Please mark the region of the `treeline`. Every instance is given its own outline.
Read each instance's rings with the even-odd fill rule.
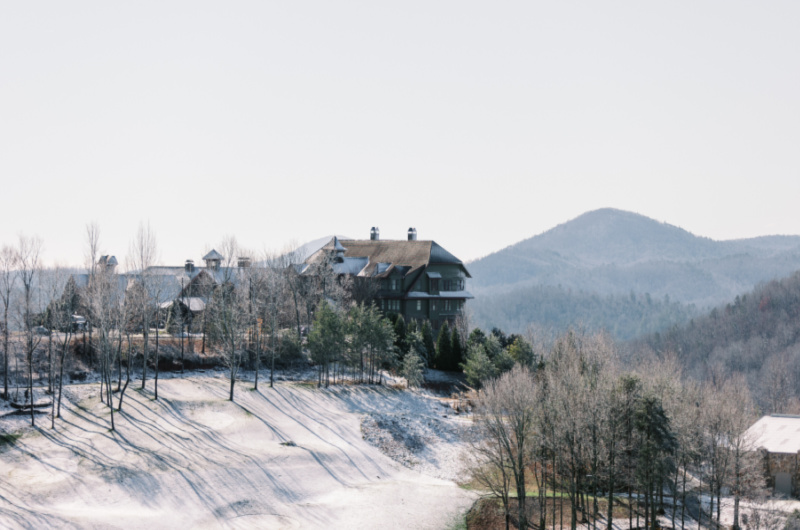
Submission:
[[[657,517],[664,514],[675,527],[684,527],[691,517],[703,528],[719,525],[723,487],[735,498],[734,528],[740,527],[739,499],[761,497],[764,493],[763,469],[745,432],[756,418],[754,406],[744,384],[737,378],[721,379],[704,385],[683,377],[676,362],[653,362],[638,368],[622,362],[613,341],[605,335],[584,335],[570,332],[559,337],[552,347],[515,360],[510,369],[500,376],[486,378],[475,411],[483,437],[474,445],[478,460],[474,476],[501,501],[508,524],[513,515],[517,528],[527,528],[530,522],[540,528],[565,523],[548,498],[566,492],[571,510],[570,528],[584,523],[595,529],[602,514],[604,526],[611,529],[622,505],[629,528],[658,528]],[[708,512],[698,511],[697,495],[710,496]],[[535,513],[538,520],[528,521],[529,513]],[[530,487],[536,490],[533,496],[527,494]]]
[[[429,321],[418,322],[413,320],[407,324],[403,316],[396,313],[385,315],[372,303],[352,303],[348,309],[322,301],[316,312],[308,342],[309,358],[317,367],[319,385],[327,386],[346,380],[360,383],[379,384],[383,382],[381,370],[390,370],[403,376],[410,387],[419,387],[423,381],[425,369],[432,368],[447,371],[462,371],[465,352],[462,330],[455,326],[451,328],[445,321],[438,331],[436,340]]]
[[[606,295],[556,286],[538,285],[516,289],[514,291],[477,297],[470,305],[475,323],[486,330],[496,327],[517,333],[524,333],[531,323],[554,330],[560,333],[578,324],[590,331],[605,331],[618,340],[628,340],[646,334],[667,329],[677,324],[683,324],[699,314],[695,306],[673,301],[667,296],[660,298],[651,297],[649,293],[639,294],[632,292],[628,295]]]
[[[673,327],[664,332],[651,334],[631,344],[631,350],[640,354],[649,348],[657,355],[674,354],[686,368],[687,373],[701,380],[713,380],[739,374],[744,375],[759,407],[766,412],[800,412],[800,271],[790,277],[760,285],[749,294],[737,296],[732,303],[713,309],[708,315],[691,320],[688,324]]]

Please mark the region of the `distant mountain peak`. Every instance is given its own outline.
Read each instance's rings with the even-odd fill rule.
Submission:
[[[712,241],[706,238],[698,237],[683,229],[666,223],[662,223],[637,213],[611,208],[604,208],[588,212],[538,235],[523,241],[511,247],[521,251],[540,251],[546,249],[577,259],[586,264],[598,265],[614,263],[623,264],[655,259],[664,260],[679,260],[710,256],[714,254],[710,246]]]
[[[621,294],[633,291],[664,295],[669,294],[671,298],[700,304],[713,303],[750,288],[758,282],[779,277],[800,268],[800,237],[792,236],[784,238],[766,237],[732,241],[719,241],[697,236],[682,228],[636,213],[613,208],[603,208],[587,212],[540,234],[524,240],[469,264],[474,280],[475,290],[509,291],[519,287],[533,285],[560,285],[609,294]]]

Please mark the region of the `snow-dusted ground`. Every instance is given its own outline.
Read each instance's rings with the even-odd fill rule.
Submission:
[[[408,398],[396,409],[388,413],[367,413],[362,420],[361,427],[365,440],[379,448],[382,452],[405,466],[431,476],[454,481],[468,481],[468,464],[465,459],[468,452],[467,441],[472,432],[472,420],[456,414],[445,401],[438,401],[427,396],[421,397],[407,392]]]
[[[459,455],[462,443],[456,435],[464,420],[424,393],[394,390],[384,387],[347,386],[316,390],[313,386],[281,381],[271,390],[263,378],[258,393],[250,383],[237,383],[236,403],[227,402],[228,383],[223,372],[209,372],[180,379],[163,373],[159,385],[159,401],[153,401],[150,382],[145,393],[134,390],[139,382],[128,389],[122,415],[116,415],[117,431],[109,431],[109,410],[99,402],[98,384],[68,386],[63,417],[51,431],[47,415],[38,416],[36,431],[25,426],[30,420],[19,416],[0,418],[0,431],[24,433],[15,444],[0,448],[0,528],[84,527],[88,528],[442,528],[458,514],[467,510],[477,496],[440,477],[457,478],[462,472]],[[372,440],[397,429],[372,429],[371,420],[377,425],[393,421],[425,442],[424,449],[409,451],[415,461],[409,469],[388,457],[362,437]]]
[[[774,528],[773,524],[777,521],[782,522],[778,527],[783,528],[783,520],[795,510],[800,510],[800,501],[794,500],[769,499],[759,503],[740,500],[740,517],[752,518],[756,513],[761,519],[761,528]],[[721,502],[720,517],[722,525],[732,526],[734,515],[734,497],[722,497]],[[705,512],[708,512],[710,505],[710,498],[706,496],[701,498]]]

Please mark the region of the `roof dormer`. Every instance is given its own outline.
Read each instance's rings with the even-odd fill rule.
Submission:
[[[224,258],[221,254],[214,249],[213,249],[201,259],[205,261],[207,269],[215,271],[219,271],[220,269],[221,262]]]

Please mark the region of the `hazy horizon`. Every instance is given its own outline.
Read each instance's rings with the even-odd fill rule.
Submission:
[[[148,221],[158,237],[162,264],[198,258],[230,233],[254,251],[310,241],[334,232],[365,239],[371,226],[379,226],[384,239],[403,239],[409,226],[417,227],[420,239],[434,239],[464,261],[476,259],[596,209],[608,207],[632,211],[717,241],[800,232],[796,201],[800,193],[800,70],[794,67],[800,43],[800,4],[788,1],[759,4],[738,1],[685,3],[585,2],[407,2],[402,4],[336,3],[183,2],[114,4],[95,2],[6,3],[0,10],[0,163],[4,192],[0,215],[0,244],[14,244],[19,232],[43,237],[46,260],[82,265],[86,223],[96,221],[100,225],[102,250],[123,259],[140,223]]]

